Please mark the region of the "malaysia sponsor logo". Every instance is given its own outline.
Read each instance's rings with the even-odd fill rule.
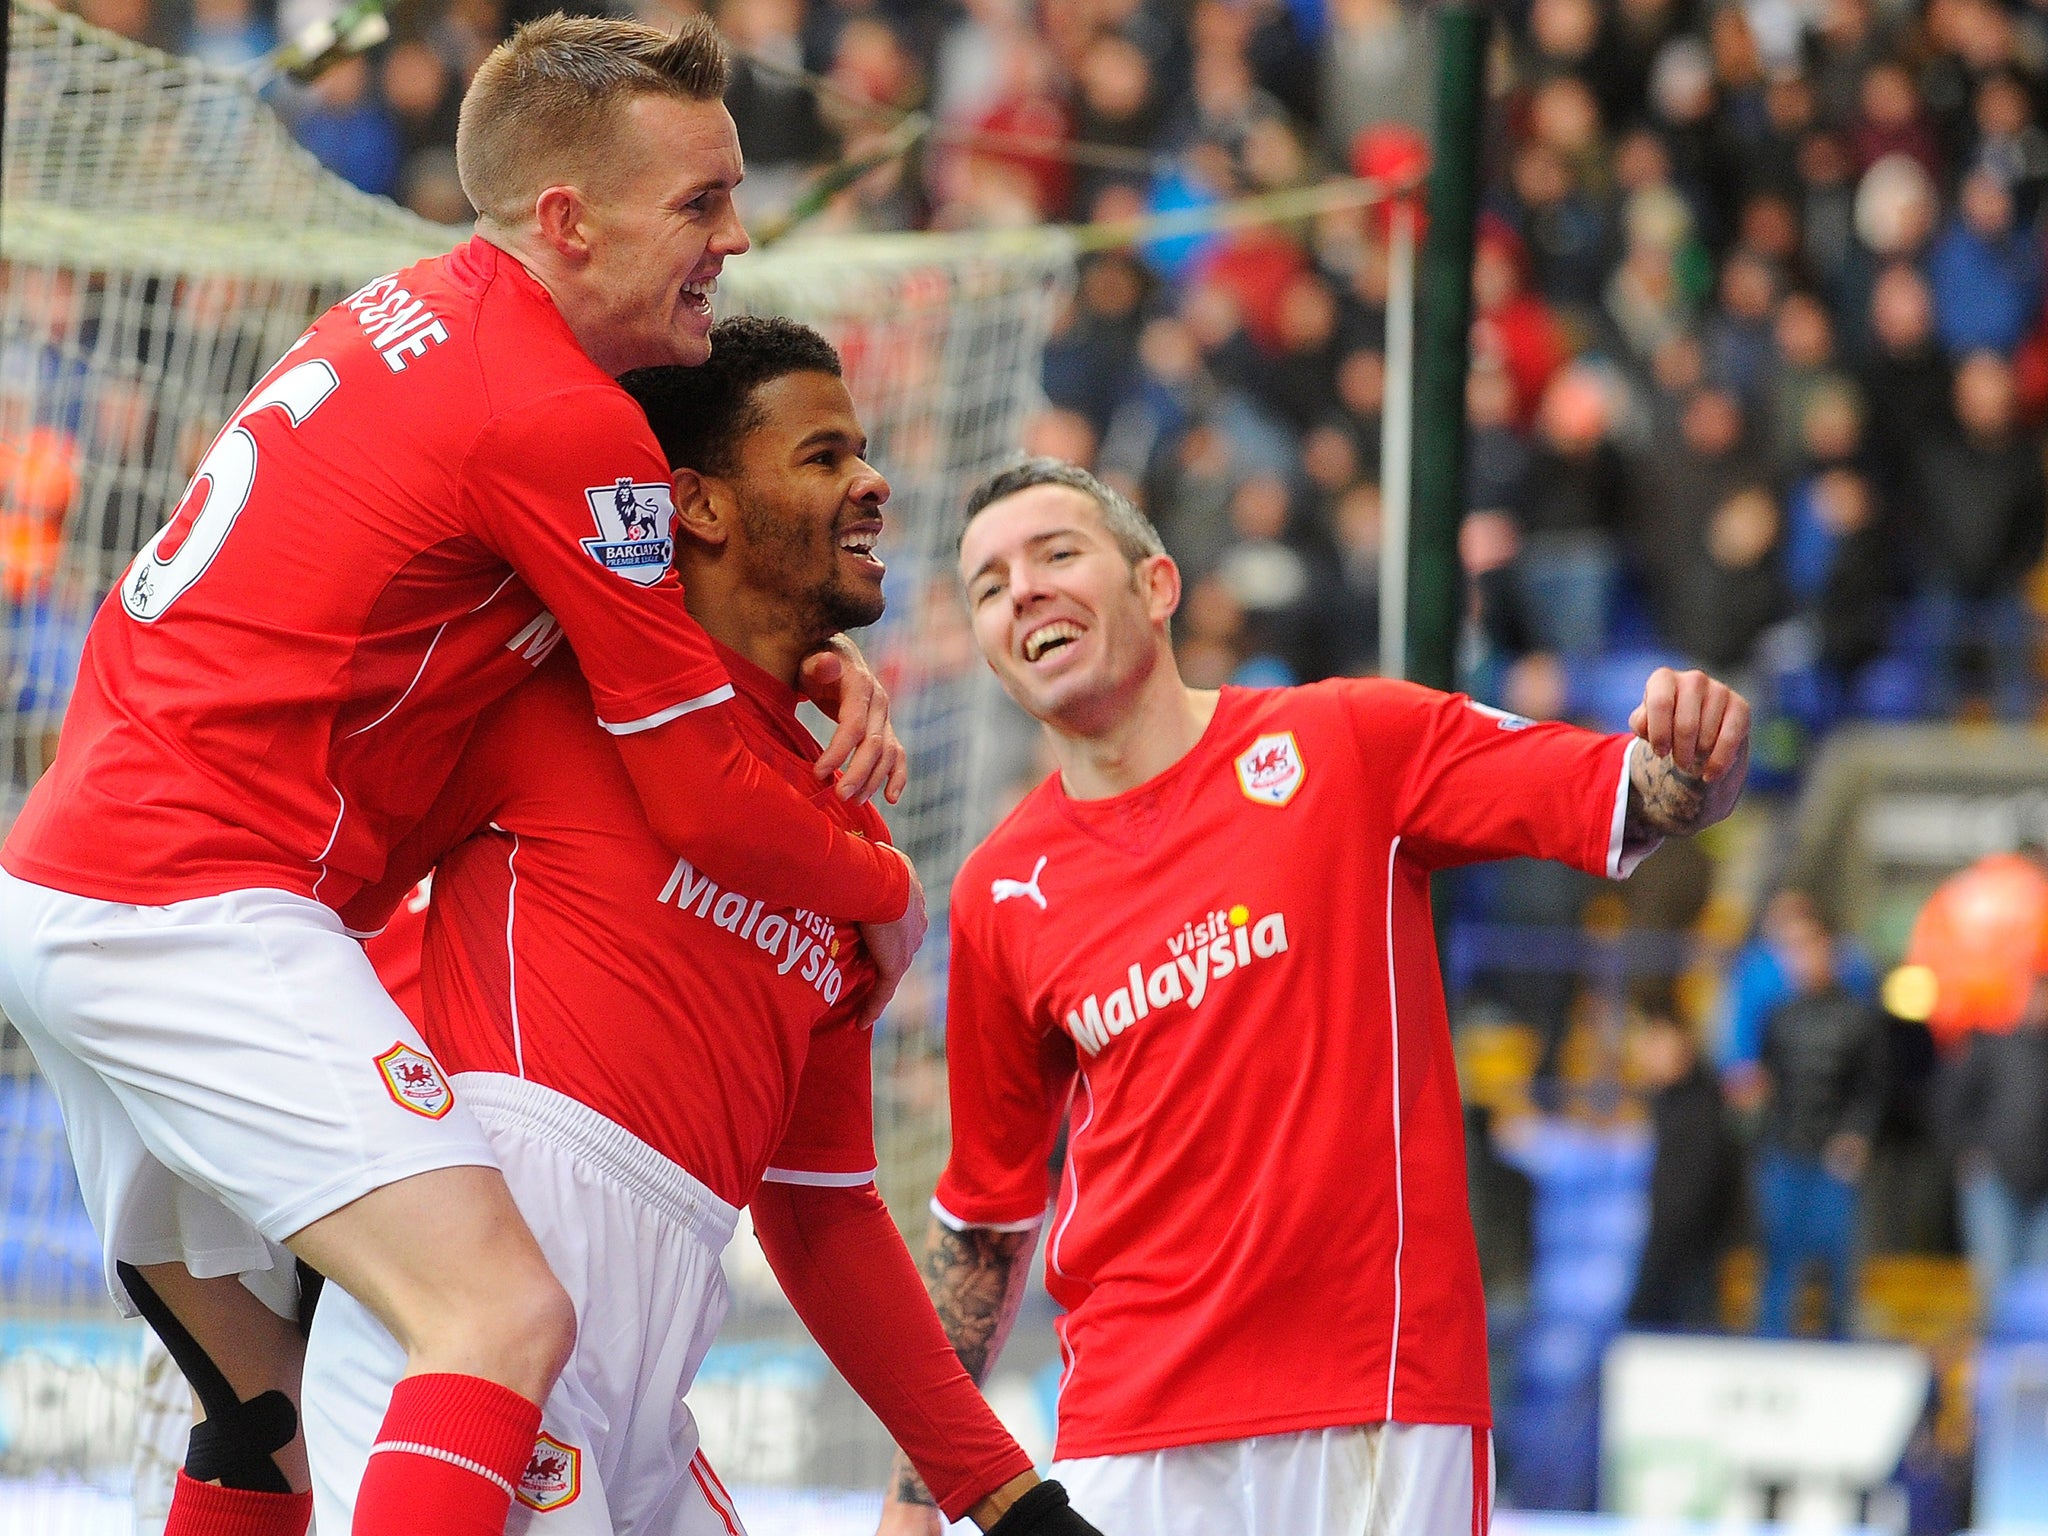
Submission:
[[[1049,860],[1042,854],[1037,860],[1028,881],[1000,877],[991,882],[992,903],[997,904],[1016,898],[1029,899],[1042,911],[1047,909],[1047,901],[1039,885],[1040,878]]]
[[[684,859],[679,859],[656,898],[751,943],[784,977],[795,973],[814,988],[828,1006],[837,1003],[846,983],[838,961],[842,942],[833,921],[803,909],[765,913],[763,902],[723,888]]]
[[[1141,962],[1127,965],[1124,984],[1104,994],[1092,993],[1065,1014],[1066,1027],[1077,1043],[1092,1056],[1098,1054],[1109,1041],[1152,1014],[1184,1002],[1190,1011],[1201,1008],[1215,986],[1236,972],[1285,952],[1289,946],[1284,914],[1276,911],[1254,919],[1246,905],[1240,903],[1187,923],[1166,941],[1168,960],[1147,971]]]
[[[543,1431],[539,1436],[516,1490],[519,1503],[541,1512],[562,1508],[575,1500],[581,1492],[580,1450]]]
[[[604,568],[642,587],[657,585],[669,568],[673,552],[673,509],[671,485],[664,483],[641,483],[622,476],[611,485],[587,488],[585,492],[599,536],[580,540],[583,548]]]
[[[1500,730],[1517,731],[1525,729],[1537,723],[1531,719],[1476,701],[1467,699],[1466,706],[1475,712],[1495,720]]]
[[[1274,807],[1285,806],[1298,791],[1305,777],[1305,769],[1297,742],[1292,732],[1260,735],[1248,749],[1236,758],[1234,767],[1243,795],[1256,803]]]
[[[426,1054],[397,1041],[389,1050],[373,1058],[389,1094],[400,1107],[428,1118],[439,1119],[446,1115],[454,1104],[454,1092],[437,1064]]]

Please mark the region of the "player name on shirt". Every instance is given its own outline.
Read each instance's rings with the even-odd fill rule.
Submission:
[[[687,859],[679,858],[656,900],[663,905],[672,903],[680,910],[750,942],[783,977],[801,966],[800,979],[813,987],[828,1006],[837,1003],[845,986],[845,976],[836,962],[842,946],[834,922],[801,908],[763,914],[763,902],[736,891],[724,890],[707,875],[699,873]]]
[[[372,344],[392,373],[404,372],[410,359],[421,357],[430,346],[447,341],[449,334],[444,323],[425,303],[400,284],[397,274],[380,277],[344,301],[344,307],[353,312]]]
[[[1127,983],[1102,996],[1092,993],[1064,1014],[1066,1027],[1077,1043],[1092,1056],[1135,1023],[1184,1000],[1190,1012],[1203,1006],[1212,985],[1255,963],[1284,953],[1288,947],[1285,915],[1277,910],[1253,920],[1247,906],[1238,903],[1227,910],[1213,910],[1166,939],[1168,959],[1147,972],[1139,961],[1126,966]]]

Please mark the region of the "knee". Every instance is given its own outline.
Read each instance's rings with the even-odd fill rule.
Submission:
[[[500,1360],[505,1368],[529,1381],[551,1385],[570,1360],[577,1336],[577,1316],[572,1298],[544,1263],[525,1266],[516,1278],[500,1275],[491,1289],[493,1303],[488,1313],[476,1319],[491,1335],[481,1342],[482,1351]]]

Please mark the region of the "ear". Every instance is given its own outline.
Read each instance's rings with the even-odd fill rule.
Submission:
[[[1138,589],[1146,607],[1148,619],[1155,624],[1164,625],[1178,609],[1182,596],[1182,579],[1176,563],[1171,557],[1163,554],[1146,557],[1139,562],[1134,573]]]
[[[720,549],[728,542],[736,509],[730,490],[722,480],[684,467],[673,472],[673,489],[677,534],[708,550]]]
[[[561,257],[576,262],[587,260],[592,249],[589,226],[590,204],[575,186],[551,186],[539,194],[533,207],[539,237]]]

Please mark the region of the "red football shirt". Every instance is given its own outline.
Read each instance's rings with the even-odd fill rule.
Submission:
[[[213,443],[175,516],[135,561],[92,623],[55,763],[37,785],[4,847],[4,866],[20,878],[96,898],[153,905],[239,888],[276,887],[339,905],[381,875],[388,845],[427,808],[480,710],[526,676],[564,634],[576,645],[601,719],[613,730],[647,728],[728,695],[727,681],[670,568],[672,509],[667,465],[638,407],[580,348],[546,291],[511,257],[481,240],[371,284],[322,316],[266,376]]]
[[[770,910],[743,891],[721,889],[656,839],[615,749],[593,721],[589,692],[566,652],[486,715],[400,862],[438,859],[423,962],[427,1040],[445,1070],[502,1072],[543,1084],[588,1105],[694,1175],[733,1206],[746,1205],[762,1178],[857,1187],[874,1177],[869,1034],[853,1023],[874,975],[856,929],[804,910]],[[886,842],[887,826],[870,806],[849,806],[811,770],[817,745],[795,716],[796,695],[741,656],[718,648],[738,691],[734,719],[749,748],[847,831]]]
[[[1154,781],[1111,799],[1077,802],[1050,778],[967,861],[954,887],[948,1036],[954,1147],[933,1206],[950,1225],[1029,1226],[1045,1212],[1047,1156],[1071,1099],[1067,1163],[1046,1244],[1048,1288],[1064,1306],[1058,1456],[1083,1457],[1382,1420],[1490,1424],[1481,1282],[1467,1205],[1461,1108],[1432,931],[1428,871],[1462,861],[1531,854],[1620,875],[1627,739],[1520,721],[1410,684],[1348,680],[1267,692],[1227,689],[1199,745]]]

